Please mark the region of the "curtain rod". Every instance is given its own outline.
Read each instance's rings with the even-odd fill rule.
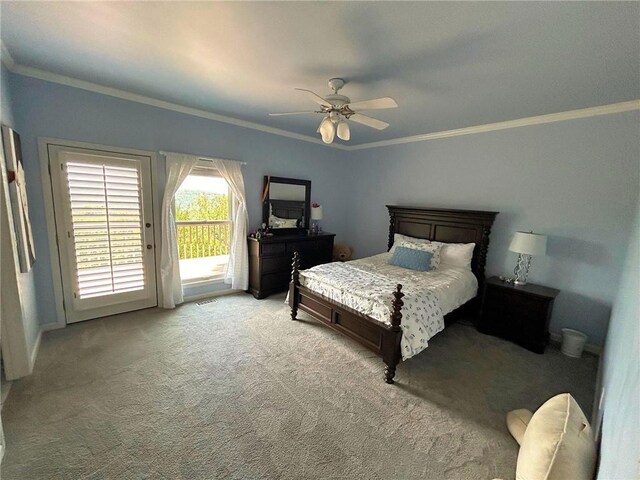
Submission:
[[[193,155],[199,158],[201,160],[212,161],[219,160],[211,157],[207,157],[199,155]],[[247,162],[238,161],[234,160],[222,159],[220,157],[220,160],[234,161],[239,163],[242,165],[247,165]],[[159,151],[160,154],[165,156],[169,153],[173,152]]]

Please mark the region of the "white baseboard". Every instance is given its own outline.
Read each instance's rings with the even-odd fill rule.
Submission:
[[[188,303],[193,302],[204,299],[218,297],[223,296],[240,293],[244,292],[243,290],[230,288],[228,289],[223,289],[218,291],[185,297],[184,299],[184,303]]]
[[[591,353],[598,356],[602,355],[602,347],[598,345],[586,343],[584,349],[584,351]],[[561,344],[562,340],[562,335],[558,333],[554,332],[550,332],[550,339],[555,343]]]
[[[41,330],[42,332],[60,329],[66,327],[66,324],[57,322],[49,322],[51,323],[46,323],[42,325],[41,326]]]

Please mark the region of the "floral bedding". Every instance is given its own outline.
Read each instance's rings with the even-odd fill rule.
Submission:
[[[412,357],[427,347],[430,339],[444,328],[444,316],[476,295],[478,282],[472,272],[464,268],[443,266],[436,270],[421,272],[390,265],[388,261],[391,254],[385,253],[375,256],[344,263],[338,262],[320,265],[300,272],[300,281],[302,285],[335,301],[358,311],[386,324],[390,324],[392,294],[398,283],[402,284],[404,293],[401,325],[403,332],[401,347],[403,360]]]

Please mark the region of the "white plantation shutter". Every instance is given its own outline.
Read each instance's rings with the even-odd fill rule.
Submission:
[[[76,290],[73,294],[80,300],[114,294],[144,290],[145,284],[143,221],[139,169],[134,167],[67,161],[65,167],[68,185],[72,243],[76,270]]]
[[[65,321],[69,323],[156,306],[157,302],[151,170],[152,157],[145,152],[92,148],[62,144],[47,144],[55,220],[56,242],[60,271],[62,296],[59,300],[64,311]]]

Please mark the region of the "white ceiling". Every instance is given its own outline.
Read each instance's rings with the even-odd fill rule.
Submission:
[[[17,64],[47,71],[313,137],[321,115],[272,118],[267,113],[313,109],[315,105],[293,87],[309,88],[322,95],[330,93],[326,81],[336,75],[349,81],[341,92],[355,101],[384,96],[396,98],[400,108],[369,112],[373,116],[392,124],[384,132],[353,124],[352,145],[626,101],[640,98],[640,2],[489,3],[367,2],[243,2],[239,3],[187,2],[1,2],[1,39]]]

